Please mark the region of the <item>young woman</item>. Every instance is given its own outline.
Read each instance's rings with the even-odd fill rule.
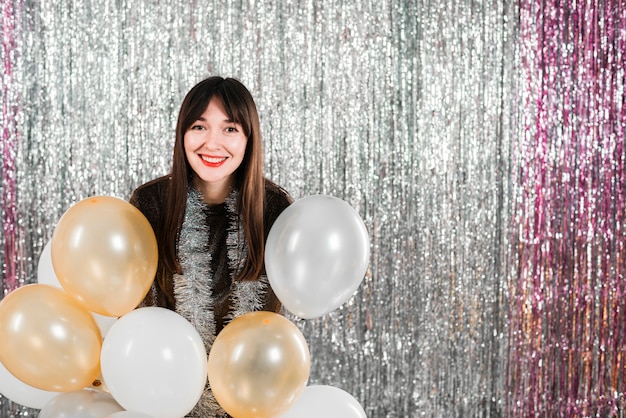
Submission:
[[[169,175],[152,180],[136,189],[130,200],[148,219],[156,234],[159,250],[159,263],[155,280],[142,306],[159,306],[174,310],[193,324],[202,336],[208,354],[216,336],[228,321],[244,313],[257,310],[280,311],[281,305],[264,275],[264,244],[270,229],[277,217],[292,201],[287,192],[264,177],[259,117],[252,96],[243,84],[233,78],[210,77],[193,86],[183,101],[177,123],[172,168]],[[217,403],[208,388],[189,416],[210,417],[227,416]]]

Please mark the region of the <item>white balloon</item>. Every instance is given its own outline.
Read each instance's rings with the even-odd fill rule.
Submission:
[[[60,393],[42,390],[31,386],[21,381],[8,371],[0,361],[0,394],[1,394],[8,399],[16,403],[30,408],[41,409],[46,403]]]
[[[180,418],[192,410],[203,392],[207,379],[207,354],[202,339],[193,325],[174,311],[158,307],[144,307],[132,311],[118,319],[111,327],[104,340],[101,355],[101,369],[104,380],[111,394],[126,410],[145,414],[158,418]]]
[[[38,264],[37,282],[41,284],[46,284],[61,288],[63,287],[58,280],[53,267],[51,255],[51,241],[48,241],[41,253]]]
[[[299,199],[281,213],[271,228],[266,242],[265,262],[268,279],[274,291],[287,310],[300,317],[309,319],[319,317],[336,309],[348,300],[354,293],[364,278],[369,261],[369,235],[364,223],[356,211],[347,203],[339,198],[323,195],[314,195]]]
[[[291,408],[278,418],[317,418],[321,417],[328,418],[367,418],[365,411],[357,400],[351,395],[345,391],[337,387],[322,385],[312,385],[305,388],[302,394]]]
[[[51,399],[40,411],[38,418],[102,418],[116,412],[124,410],[113,398],[109,393],[91,389],[81,389],[83,390],[62,393]]]
[[[112,325],[117,321],[117,317],[113,317],[101,315],[94,312],[90,312],[92,316],[96,322],[100,330],[103,337],[105,337],[109,330]]]

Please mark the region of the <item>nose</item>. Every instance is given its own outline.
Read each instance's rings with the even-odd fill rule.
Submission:
[[[209,147],[216,147],[220,144],[220,139],[219,132],[215,130],[210,129],[206,131],[205,138],[205,145]]]

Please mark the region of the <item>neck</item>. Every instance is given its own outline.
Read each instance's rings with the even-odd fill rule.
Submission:
[[[202,193],[204,202],[209,205],[223,204],[230,192],[232,183],[231,178],[219,183],[209,183],[203,181],[197,177],[194,177],[194,185],[198,191]]]

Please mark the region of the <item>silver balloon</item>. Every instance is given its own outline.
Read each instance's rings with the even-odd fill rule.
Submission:
[[[265,261],[268,278],[272,288],[287,310],[300,317],[308,319],[319,317],[338,308],[352,296],[364,278],[369,261],[370,242],[368,232],[358,213],[346,202],[338,198],[325,195],[314,195],[300,199],[286,209],[278,218],[270,230],[266,245]]]

